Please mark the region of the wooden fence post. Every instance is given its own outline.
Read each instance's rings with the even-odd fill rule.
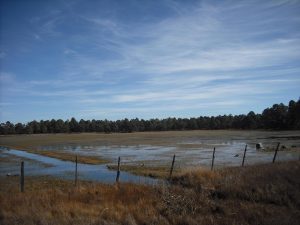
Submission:
[[[242,165],[243,168],[244,164],[247,148],[247,144],[246,144],[243,156]]]
[[[215,146],[214,148],[212,158],[211,170],[213,170],[214,165],[215,153]]]
[[[118,157],[118,166],[117,171],[116,182],[118,183],[119,182],[120,172],[120,157]]]
[[[20,173],[21,171],[20,178],[20,191],[23,192],[24,192],[24,161],[22,161],[21,164],[21,169]]]
[[[176,157],[174,153],[172,163],[170,170],[169,179],[171,178],[173,171],[175,161],[175,157]]]
[[[77,165],[78,161],[77,156],[76,154],[75,163],[75,186],[77,186],[78,175],[77,170]]]
[[[280,144],[280,142],[278,142],[274,155],[272,163],[274,163],[276,159],[277,154]]]

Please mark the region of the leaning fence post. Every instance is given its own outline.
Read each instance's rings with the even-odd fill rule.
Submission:
[[[215,146],[214,148],[212,158],[211,170],[213,170],[214,165],[215,153]]]
[[[171,178],[173,171],[175,161],[175,157],[176,157],[174,153],[172,163],[170,170],[169,179]]]
[[[118,157],[118,166],[117,171],[116,182],[119,182],[120,172],[120,157]]]
[[[274,155],[272,163],[274,163],[276,159],[277,153],[279,148],[280,142],[278,142]]]
[[[20,182],[20,191],[23,192],[24,192],[24,161],[22,161],[21,164],[21,169],[20,173],[21,171]]]
[[[75,163],[75,186],[77,186],[78,173],[77,172],[77,165],[78,161],[77,156],[76,154]]]
[[[244,166],[244,163],[247,149],[247,144],[246,144],[243,156],[242,167]]]

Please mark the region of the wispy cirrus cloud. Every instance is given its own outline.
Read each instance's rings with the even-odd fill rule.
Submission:
[[[239,24],[239,29],[237,29],[232,18],[228,18],[228,23],[222,21],[222,15],[227,13],[227,8],[206,6],[204,5],[187,14],[181,14],[177,16],[165,19],[158,23],[141,26],[129,30],[119,21],[113,21],[105,19],[86,19],[91,27],[96,31],[99,26],[99,33],[95,32],[93,36],[89,38],[92,45],[101,52],[105,45],[107,55],[114,55],[112,59],[97,55],[96,57],[79,53],[74,58],[67,60],[67,68],[74,68],[75,73],[69,72],[69,74],[85,74],[97,76],[116,71],[132,72],[142,74],[158,74],[162,76],[169,73],[188,72],[192,70],[205,71],[229,71],[243,69],[261,68],[276,65],[284,65],[299,58],[299,52],[300,41],[299,37],[290,37],[280,38],[276,37],[260,41],[247,41],[248,36],[261,36],[256,32],[272,33],[276,27],[275,20],[273,26],[267,31],[264,26],[252,32],[243,29],[243,23]],[[102,27],[111,31],[111,35],[103,36]],[[248,7],[248,3],[238,7],[241,8]],[[262,23],[253,21],[251,26]],[[277,20],[285,20],[285,18],[281,17]],[[133,40],[143,40],[140,43]],[[85,36],[82,40],[86,40]]]
[[[259,110],[268,105],[267,101],[277,102],[297,97],[298,93],[300,65],[300,28],[299,1],[224,1],[220,2],[206,1],[196,1],[191,4],[177,1],[167,0],[159,4],[151,2],[145,5],[139,3],[115,4],[100,2],[81,11],[83,2],[79,1],[72,4],[58,5],[47,14],[33,16],[30,22],[33,27],[30,35],[39,41],[29,46],[35,46],[23,59],[29,66],[17,71],[12,67],[7,67],[4,71],[12,71],[16,76],[11,86],[4,86],[7,97],[12,102],[26,101],[46,105],[51,100],[69,113],[71,109],[86,115],[113,115],[112,118],[164,115],[163,110],[178,116],[193,115],[200,110],[207,114],[220,112],[239,113],[242,105],[244,110]],[[138,9],[145,13],[135,17],[133,12],[139,13]],[[245,106],[246,102],[252,102],[255,107]]]

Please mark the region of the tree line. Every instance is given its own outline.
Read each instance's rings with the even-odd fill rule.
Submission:
[[[26,134],[49,133],[60,133],[83,132],[103,132],[107,133],[116,132],[132,132],[155,131],[189,130],[208,129],[262,129],[283,130],[287,129],[296,130],[300,130],[300,99],[297,101],[291,100],[287,106],[282,103],[273,105],[273,106],[264,110],[261,114],[257,114],[252,111],[245,115],[234,115],[202,116],[195,118],[177,118],[155,119],[146,120],[142,119],[126,119],[113,121],[107,120],[82,120],[78,121],[74,118],[65,121],[61,119],[44,120],[27,122],[27,124],[19,123],[14,124],[8,121],[5,123],[1,123],[0,130],[0,134],[4,135],[11,134]]]

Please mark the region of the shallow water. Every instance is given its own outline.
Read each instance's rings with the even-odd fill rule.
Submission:
[[[212,152],[214,147],[216,148],[215,159],[215,167],[234,166],[241,165],[243,155],[246,143],[247,147],[245,165],[249,164],[264,163],[271,162],[274,155],[274,151],[264,151],[256,150],[255,145],[257,142],[254,140],[244,140],[240,139],[234,140],[218,140],[208,139],[206,140],[188,140],[178,143],[173,146],[164,146],[142,145],[129,146],[121,145],[106,145],[106,146],[86,144],[77,145],[73,144],[63,145],[41,146],[40,145],[39,150],[72,152],[80,155],[99,156],[108,160],[109,161],[115,161],[120,156],[124,164],[140,164],[142,163],[148,166],[153,166],[166,165],[170,164],[174,153],[176,156],[176,166],[180,167],[197,166],[210,166],[211,164]],[[290,151],[278,151],[276,161],[297,160],[299,157],[299,151]],[[267,142],[265,141],[263,145],[275,150],[277,142]]]
[[[213,148],[216,148],[215,157],[215,167],[219,168],[224,167],[241,165],[245,146],[248,145],[245,162],[245,165],[264,163],[269,163],[273,161],[274,151],[279,142],[290,150],[278,151],[276,161],[298,160],[300,153],[300,136],[299,132],[229,132],[213,135],[207,135],[204,131],[202,136],[192,133],[191,136],[178,136],[174,137],[164,136],[155,140],[154,143],[138,144],[147,142],[134,136],[130,137],[135,139],[137,144],[118,144],[125,143],[121,141],[113,143],[108,140],[102,139],[98,142],[86,143],[82,139],[81,144],[68,142],[60,144],[39,146],[37,150],[42,151],[46,150],[49,151],[66,152],[78,155],[82,155],[97,156],[105,159],[116,165],[119,156],[121,157],[122,165],[126,164],[152,166],[170,166],[174,153],[176,156],[175,167],[180,168],[184,168],[198,166],[207,167],[211,166]],[[8,157],[14,155],[30,159],[31,161],[26,162],[26,170],[28,174],[39,175],[53,175],[73,180],[75,164],[73,163],[47,157],[14,150],[8,151],[4,147],[0,152],[0,157]],[[108,170],[105,165],[96,165],[78,164],[79,178],[89,180],[95,180],[114,183],[116,172]],[[136,176],[123,172],[121,174],[121,180],[137,182],[143,181],[154,182],[153,179]],[[5,174],[12,171],[19,172],[19,162],[2,165],[0,163],[0,174]],[[264,147],[269,149],[269,151],[262,151],[255,148],[256,143],[261,143]]]
[[[35,176],[40,175],[49,175],[66,179],[74,179],[75,173],[75,162],[65,161],[49,157],[17,150],[12,149],[8,150],[0,149],[1,157],[6,157],[13,156],[22,157],[25,162],[25,175]],[[107,183],[111,183],[115,182],[116,175],[116,171],[108,170],[106,165],[93,165],[78,163],[78,178],[84,180],[92,180],[99,181]],[[154,184],[158,181],[156,179],[148,178],[140,176],[133,175],[127,172],[121,171],[120,181],[126,182],[141,183]],[[20,166],[20,162],[11,163],[10,167],[0,166],[0,175],[4,176],[9,173],[11,173],[11,175],[15,175],[19,174]]]

